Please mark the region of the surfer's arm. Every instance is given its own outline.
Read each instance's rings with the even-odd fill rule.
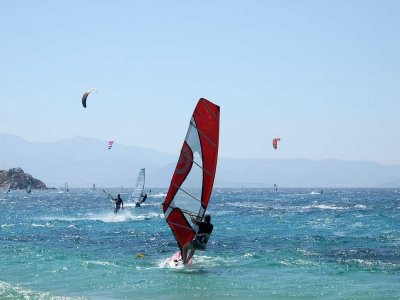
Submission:
[[[198,222],[195,217],[195,216],[191,214],[190,216],[193,223],[197,225],[198,223]]]

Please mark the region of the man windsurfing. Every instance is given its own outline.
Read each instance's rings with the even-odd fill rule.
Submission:
[[[117,214],[117,213],[121,207],[122,204],[122,209],[124,209],[123,205],[123,201],[121,197],[120,198],[120,193],[119,195],[118,193],[117,198],[113,198],[111,199],[115,202],[115,206],[114,213]]]
[[[182,250],[182,258],[183,264],[187,264],[193,256],[196,250],[205,250],[209,238],[213,230],[213,226],[211,223],[211,217],[208,213],[204,218],[204,221],[197,221],[193,215],[191,215],[191,219],[194,224],[198,226],[198,230],[196,234],[194,239],[185,245]]]
[[[140,204],[144,203],[146,201],[147,197],[147,193],[142,194],[144,193],[141,194],[141,199],[139,203]]]
[[[189,263],[194,254],[197,249],[201,250],[205,249],[210,235],[213,229],[211,222],[211,217],[208,215],[203,219],[209,203],[214,181],[218,157],[220,107],[206,99],[202,98],[198,101],[189,123],[189,127],[183,142],[179,158],[174,172],[172,177],[170,186],[163,204],[163,210],[165,218],[171,230],[180,249],[181,250],[167,259],[167,263],[176,263],[180,256],[185,264]]]

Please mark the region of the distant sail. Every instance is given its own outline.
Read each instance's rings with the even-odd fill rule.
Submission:
[[[279,138],[275,138],[274,137],[273,142],[272,144],[274,149],[277,149],[278,145],[278,141],[282,140]]]
[[[139,171],[136,182],[132,195],[132,200],[136,201],[134,202],[139,202],[144,189],[145,183],[145,168],[143,168]]]
[[[68,184],[66,181],[65,186],[66,193],[67,192],[69,192]]]
[[[110,140],[108,143],[108,150],[110,150],[112,148],[114,141]]]
[[[93,184],[93,190],[96,190],[96,186],[97,185]]]
[[[84,93],[82,97],[82,105],[85,109],[87,107],[86,102],[87,101],[87,97],[88,97],[90,93],[96,91],[96,90],[97,89],[94,88],[90,89],[85,92]]]
[[[212,191],[215,175],[218,155],[220,107],[203,98],[198,102],[191,119],[188,131],[182,147],[180,155],[167,195],[163,204],[163,209],[166,220],[174,235],[178,245],[181,250],[183,246],[194,238],[197,229],[192,223],[190,219],[190,214],[193,214],[199,220],[203,218],[207,208]]]
[[[26,190],[29,195],[31,192],[31,181],[30,179],[28,187],[27,186]]]

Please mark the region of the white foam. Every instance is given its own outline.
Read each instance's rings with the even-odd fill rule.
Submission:
[[[185,265],[182,263],[173,263],[167,259],[158,262],[158,267],[161,268],[168,268],[177,269],[181,269],[185,268]]]
[[[199,266],[203,267],[210,268],[221,266],[233,266],[237,264],[239,260],[237,258],[227,257],[213,256],[205,255],[201,254],[206,252],[197,251],[194,257],[194,266]]]
[[[304,206],[303,208],[307,209],[316,208],[326,210],[344,210],[349,208],[343,207],[333,205],[317,204],[319,205]]]
[[[84,267],[87,267],[91,265],[106,266],[118,267],[117,266],[117,265],[113,263],[106,261],[83,261],[82,264]]]
[[[343,262],[348,264],[350,263],[357,264],[368,267],[371,267],[375,265],[379,264],[379,261],[375,261],[360,259],[345,259],[343,260],[341,259],[338,261]]]
[[[162,268],[183,269],[185,267],[187,268],[192,266],[193,264],[193,259],[191,259],[187,265],[184,265],[181,259],[181,254],[180,252],[176,252],[176,253],[164,260],[159,262],[158,265],[161,269]]]
[[[366,208],[366,206],[361,204],[358,204],[354,206],[355,208],[364,209]]]
[[[2,224],[0,227],[3,228],[10,228],[14,226],[14,224]]]
[[[3,299],[44,299],[57,300],[80,299],[86,299],[83,297],[73,297],[55,296],[47,292],[36,291],[22,287],[18,285],[12,285],[8,283],[0,281],[0,298]]]
[[[149,197],[156,198],[162,198],[167,196],[167,194],[165,193],[160,193],[153,195],[149,195]]]
[[[136,203],[132,202],[124,202],[124,207],[136,207]]]
[[[49,223],[44,224],[40,224],[32,223],[31,226],[34,227],[51,227]]]
[[[252,253],[246,253],[242,256],[247,257],[253,257],[257,254],[254,252],[250,252]]]
[[[75,217],[45,217],[40,219],[43,220],[56,221],[54,220],[63,221],[67,221],[71,222],[78,221],[99,221],[107,223],[121,222],[132,221],[140,221],[163,217],[163,214],[153,213],[155,212],[144,214],[139,214],[137,215],[127,211],[120,213],[116,214],[112,213],[96,214],[88,214],[83,216]]]

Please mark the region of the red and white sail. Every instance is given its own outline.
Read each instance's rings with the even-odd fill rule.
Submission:
[[[202,97],[198,102],[191,119],[188,131],[181,150],[179,159],[165,200],[163,204],[163,209],[166,220],[174,234],[176,240],[180,249],[188,242],[194,238],[197,229],[190,219],[190,214],[196,215],[198,219],[203,218],[208,205],[212,190],[215,176],[218,155],[220,107],[207,100]]]

